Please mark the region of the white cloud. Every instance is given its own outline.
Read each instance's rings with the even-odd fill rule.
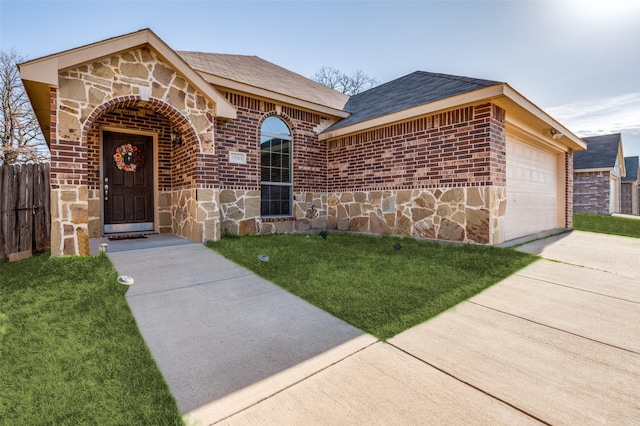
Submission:
[[[619,132],[623,133],[640,134],[640,91],[619,96],[597,99],[547,108],[548,113],[579,136],[589,136]]]
[[[640,155],[640,91],[627,94],[614,97],[596,99],[553,107],[545,109],[549,114],[580,137],[584,137],[615,133],[622,133],[624,156],[631,156]]]

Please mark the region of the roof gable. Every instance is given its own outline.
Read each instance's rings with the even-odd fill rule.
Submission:
[[[333,109],[343,111],[349,96],[258,57],[254,56],[181,51],[176,52],[195,70],[230,81],[239,83],[257,89],[265,90]],[[225,82],[217,82],[222,86]],[[209,80],[210,83],[216,84],[216,82]]]
[[[613,134],[603,135],[581,138],[587,143],[587,149],[583,151],[578,151],[574,153],[574,170],[589,169],[613,169],[616,165],[616,161],[620,152],[621,136],[620,132]]]
[[[624,160],[626,171],[626,176],[622,178],[622,182],[634,182],[640,179],[639,173],[639,169],[640,157],[636,156],[631,157],[625,157]]]
[[[180,57],[168,45],[149,29],[144,29],[138,31],[76,48],[25,62],[18,65],[21,78],[46,139],[49,133],[45,130],[50,124],[49,88],[59,86],[59,72],[86,63],[143,46],[148,46],[156,52],[209,99],[215,104],[216,115],[220,118],[227,119],[236,119],[236,108],[218,92]]]
[[[344,108],[353,114],[326,130],[331,131],[372,119],[415,107],[488,87],[502,84],[501,82],[465,77],[443,74],[418,71],[413,73],[373,88],[351,97]]]

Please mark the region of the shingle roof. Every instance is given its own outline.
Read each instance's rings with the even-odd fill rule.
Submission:
[[[578,151],[574,152],[574,170],[587,169],[610,168],[614,168],[618,154],[619,146],[621,142],[621,133],[612,134],[581,138],[587,143],[587,149],[583,151]]]
[[[633,182],[638,181],[638,172],[640,160],[640,157],[636,156],[631,157],[624,157],[625,162],[626,176],[622,178],[622,181]]]
[[[502,82],[443,74],[417,71],[413,73],[376,87],[351,97],[347,103],[345,109],[353,114],[349,117],[340,121],[325,131],[333,130],[382,116],[433,102],[498,84]]]
[[[348,96],[286,69],[255,56],[209,53],[182,51],[175,52],[195,70],[210,74],[258,88],[267,90],[334,109],[343,110],[349,98]]]

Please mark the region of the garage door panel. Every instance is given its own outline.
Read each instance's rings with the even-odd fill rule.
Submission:
[[[557,227],[557,156],[517,140],[509,138],[507,142],[506,174],[507,186],[507,208],[503,219],[504,235],[504,240],[508,240]]]

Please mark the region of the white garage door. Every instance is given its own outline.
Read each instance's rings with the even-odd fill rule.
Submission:
[[[506,169],[507,205],[505,215],[502,221],[505,241],[557,227],[558,204],[557,165],[557,156],[512,138],[507,138]]]

